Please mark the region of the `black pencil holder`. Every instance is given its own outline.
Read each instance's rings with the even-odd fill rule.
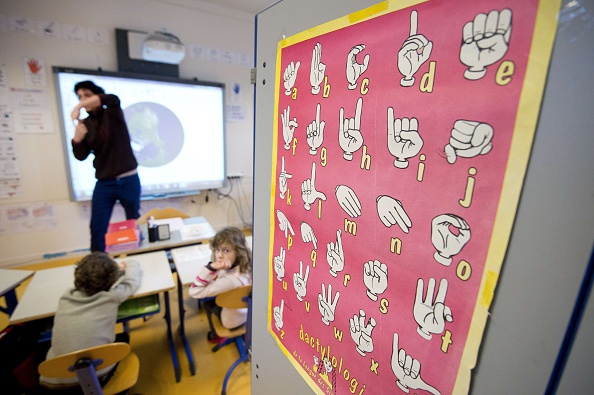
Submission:
[[[148,236],[149,242],[154,242],[159,240],[158,228],[157,226],[153,226],[148,228]]]

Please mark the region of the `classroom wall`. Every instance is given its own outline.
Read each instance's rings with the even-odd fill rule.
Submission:
[[[227,172],[231,175],[244,175],[239,182],[234,182],[231,199],[218,199],[214,192],[187,197],[142,202],[142,211],[155,207],[174,206],[192,215],[203,215],[215,229],[228,225],[243,226],[251,224],[253,140],[253,87],[250,83],[250,69],[253,65],[254,15],[195,0],[104,0],[99,2],[88,0],[27,0],[15,1],[1,0],[0,5],[0,64],[4,65],[2,79],[8,89],[38,88],[42,90],[51,116],[51,134],[15,134],[15,146],[21,178],[20,194],[9,198],[0,198],[0,267],[16,265],[41,259],[44,254],[53,254],[89,248],[89,203],[70,202],[67,171],[51,67],[60,66],[117,71],[115,28],[150,32],[165,29],[179,37],[186,46],[187,53],[179,68],[181,78],[223,82],[227,85],[227,104],[235,106],[235,116],[227,119]],[[48,204],[55,220],[27,228],[5,216],[7,208],[34,207]],[[24,58],[36,58],[45,64],[46,86],[31,86],[25,72]],[[228,51],[236,56],[235,61],[225,61],[222,56],[196,57],[196,49]],[[43,27],[51,23],[58,28],[56,37],[44,37]],[[114,211],[112,221],[126,219],[119,204]],[[232,96],[229,89],[239,83],[240,93]],[[11,102],[5,94],[0,103]],[[220,190],[227,194],[231,188],[227,187]]]

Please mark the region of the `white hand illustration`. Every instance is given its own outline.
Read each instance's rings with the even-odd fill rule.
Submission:
[[[432,42],[428,40],[425,36],[417,33],[417,11],[413,10],[410,16],[410,35],[404,42],[398,53],[398,68],[403,77],[400,82],[401,86],[406,87],[412,86],[415,80],[414,75],[419,69],[428,59],[432,50]]]
[[[312,93],[317,95],[320,91],[320,83],[324,80],[326,65],[321,62],[321,56],[322,48],[320,43],[317,43],[313,49],[311,66],[310,73],[310,83],[312,87]]]
[[[491,151],[492,147],[492,139],[495,132],[490,124],[473,121],[461,120],[457,120],[454,124],[449,142],[444,149],[448,163],[454,164],[458,156],[466,158],[471,158],[480,155],[484,155]]]
[[[333,302],[332,299],[332,285],[328,283],[328,294],[326,295],[324,282],[322,285],[322,293],[318,295],[318,305],[320,312],[322,316],[322,322],[326,325],[328,325],[335,320],[335,312],[336,306],[341,292],[336,292],[335,297]]]
[[[320,192],[315,189],[315,173],[316,166],[314,161],[312,164],[312,174],[311,179],[306,179],[302,184],[302,198],[304,202],[304,207],[306,210],[310,210],[313,203],[318,199],[326,200],[326,197],[324,193]]]
[[[367,288],[367,294],[370,299],[377,302],[377,295],[382,293],[386,290],[388,283],[387,265],[377,260],[366,262],[363,267],[363,271],[364,277],[363,276],[364,283]]]
[[[373,351],[373,340],[371,336],[373,330],[376,325],[376,322],[374,318],[370,318],[367,324],[365,324],[365,320],[366,316],[364,311],[360,309],[359,315],[355,315],[349,319],[349,327],[352,338],[356,344],[356,348],[360,355],[365,356],[367,352]]]
[[[423,141],[418,132],[418,120],[415,118],[401,118],[394,119],[394,111],[392,107],[388,107],[388,147],[390,154],[395,157],[394,166],[401,169],[407,168],[409,164],[408,159],[417,155],[423,147]]]
[[[341,232],[340,228],[337,232],[337,239],[336,243],[330,242],[327,246],[327,261],[330,267],[329,273],[334,277],[337,277],[337,272],[344,270],[344,256],[341,239]]]
[[[281,299],[281,303],[280,306],[274,306],[273,309],[273,314],[275,322],[275,325],[278,331],[279,330],[283,327],[283,319],[284,303],[284,299]]]
[[[441,334],[445,328],[445,321],[452,322],[453,320],[451,309],[445,305],[445,301],[448,285],[447,279],[443,278],[440,282],[439,289],[434,302],[433,298],[435,287],[435,279],[430,277],[427,292],[425,299],[423,301],[424,287],[423,279],[418,278],[416,293],[413,311],[415,319],[418,325],[417,332],[424,338],[428,340],[432,339],[432,333]]]
[[[486,73],[486,68],[500,60],[507,52],[511,35],[512,17],[512,11],[509,9],[504,9],[500,11],[493,10],[487,15],[480,12],[473,20],[466,23],[463,28],[463,41],[460,53],[460,60],[464,65],[468,66],[464,73],[464,77],[469,80],[477,80],[483,77]]]
[[[307,127],[306,134],[307,142],[310,147],[309,153],[313,155],[317,155],[317,149],[322,145],[323,141],[323,134],[325,125],[325,121],[320,121],[320,105],[318,102],[316,113],[316,119],[310,123]]]
[[[470,228],[467,222],[460,217],[453,214],[443,214],[436,217],[432,220],[431,240],[437,251],[434,254],[435,260],[445,266],[449,266],[452,261],[451,257],[459,253],[464,246],[470,239],[471,235]],[[453,229],[457,233],[453,234]]]
[[[342,208],[351,218],[355,218],[361,216],[361,205],[360,201],[354,191],[349,187],[345,185],[338,185],[336,188],[335,193],[339,204]]]
[[[357,81],[362,74],[367,70],[369,62],[369,54],[366,54],[363,60],[362,64],[357,63],[356,56],[365,49],[365,44],[360,44],[353,47],[350,51],[347,57],[346,66],[346,78],[349,84],[347,88],[351,90],[356,89],[357,85]]]
[[[285,94],[290,96],[296,80],[298,70],[300,65],[299,60],[296,64],[293,62],[290,63],[285,70],[283,76],[284,80]]]
[[[408,233],[412,223],[409,217],[405,211],[400,201],[389,196],[381,195],[377,199],[377,210],[379,217],[383,224],[387,227],[397,224],[399,225],[403,232]]]
[[[298,125],[296,118],[290,119],[290,106],[287,106],[287,108],[283,110],[283,114],[281,114],[281,119],[283,127],[283,138],[285,143],[284,146],[285,149],[289,151],[291,143],[294,134],[294,130]]]
[[[420,375],[421,366],[419,361],[406,354],[406,352],[403,348],[399,348],[398,342],[399,344],[398,334],[394,332],[393,343],[393,347],[391,359],[391,367],[397,379],[396,383],[402,391],[409,394],[410,388],[424,390],[436,395],[441,395],[441,393],[435,388],[423,381]]]
[[[275,271],[277,275],[277,278],[280,282],[284,276],[285,272],[285,251],[283,247],[280,247],[280,253],[279,255],[274,257],[274,265]]]
[[[301,222],[301,231],[302,239],[304,243],[311,242],[313,243],[314,249],[317,249],[317,239],[314,232],[312,228],[309,224],[305,222]]]
[[[343,158],[350,161],[353,157],[353,153],[360,149],[363,143],[363,138],[360,129],[360,125],[362,106],[362,98],[360,97],[357,102],[354,118],[344,118],[344,108],[340,107],[339,134],[339,144],[343,151]]]
[[[284,199],[284,196],[288,188],[287,178],[288,179],[292,178],[292,175],[286,172],[285,169],[285,163],[284,156],[282,156],[281,159],[281,171],[279,175],[279,195],[281,199]]]
[[[332,371],[333,367],[331,360],[327,358],[324,358],[324,368],[326,372],[326,374],[330,373]]]
[[[300,269],[299,273],[294,273],[294,287],[297,293],[297,297],[299,301],[302,301],[306,294],[306,289],[307,281],[309,273],[309,266],[306,267],[305,277],[303,274],[303,264],[300,260]]]
[[[284,213],[279,210],[277,210],[277,217],[279,221],[279,227],[284,233],[285,237],[287,237],[290,231],[291,235],[295,235],[295,234],[291,225]]]

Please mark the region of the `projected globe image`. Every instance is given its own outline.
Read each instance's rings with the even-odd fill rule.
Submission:
[[[184,141],[184,131],[181,123],[175,114],[165,106],[156,103],[148,102],[140,102],[129,106],[124,109],[124,113],[132,142],[131,143],[135,155],[139,165],[149,167],[157,167],[165,165],[175,159],[182,149]]]

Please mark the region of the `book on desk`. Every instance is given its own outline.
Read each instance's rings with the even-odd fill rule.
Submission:
[[[129,220],[127,221],[123,221],[110,224],[108,229],[108,233],[105,234],[105,238],[106,252],[115,252],[133,249],[139,247],[141,236],[139,229],[137,228],[135,220]]]
[[[108,233],[130,229],[136,229],[137,225],[136,220],[132,219],[128,220],[110,223],[108,227]]]

